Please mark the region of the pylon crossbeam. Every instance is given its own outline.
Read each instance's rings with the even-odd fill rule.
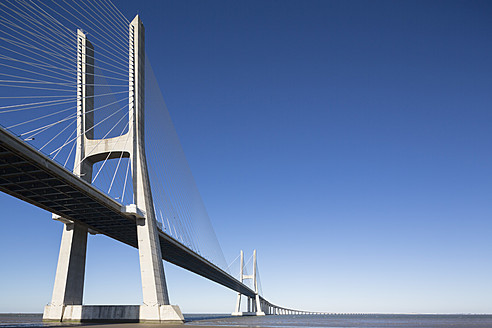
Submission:
[[[129,140],[133,136],[129,132],[117,137],[102,139],[86,139],[85,142],[86,153],[88,154],[84,160],[94,164],[98,162],[103,161],[108,159],[131,158],[133,151],[133,145]]]

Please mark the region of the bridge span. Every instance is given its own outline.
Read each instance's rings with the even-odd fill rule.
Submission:
[[[46,210],[66,219],[72,220],[85,226],[93,232],[102,234],[128,245],[137,248],[136,218],[139,214],[130,212],[127,208],[90,184],[77,177],[72,173],[36,149],[18,138],[5,129],[0,127],[0,190],[12,196]],[[270,314],[275,315],[290,314],[305,315],[322,313],[290,309],[274,305],[259,295],[260,311],[254,301],[257,293],[252,289],[206,259],[192,251],[180,242],[159,229],[159,241],[162,253],[162,259],[188,270],[248,297],[248,311],[240,314],[245,315]]]
[[[15,197],[67,219],[75,221],[98,233],[105,235],[133,247],[138,247],[137,238],[136,217],[137,213],[128,213],[127,208],[93,186],[79,178],[63,167],[4,129],[0,127],[0,190]],[[159,229],[159,240],[163,259],[178,266],[202,276],[249,297],[255,297],[255,292],[250,288],[211,262],[192,251],[180,242]]]
[[[121,38],[120,50],[123,68],[104,61],[111,60],[120,65],[113,57],[115,50],[111,45],[107,56],[93,44],[93,36],[101,33],[100,27],[94,30],[89,41],[88,33],[78,26],[76,33],[56,20],[42,6],[41,1],[34,6],[20,1],[19,6],[27,12],[35,14],[21,31],[26,30],[30,35],[42,37],[49,44],[50,36],[41,35],[36,25],[41,26],[63,38],[68,45],[64,50],[73,61],[64,71],[74,73],[62,82],[53,80],[52,74],[43,74],[49,81],[31,77],[40,66],[19,68],[19,74],[28,74],[10,83],[30,84],[27,89],[71,92],[62,96],[55,94],[53,100],[30,103],[5,103],[0,114],[15,113],[21,110],[46,109],[73,101],[75,106],[56,110],[52,113],[41,112],[37,118],[18,116],[19,121],[11,122],[8,128],[0,127],[0,191],[50,212],[54,218],[64,223],[64,227],[51,303],[46,306],[43,318],[48,320],[65,321],[117,320],[122,321],[174,321],[183,322],[184,318],[178,306],[170,305],[162,259],[215,282],[238,293],[235,315],[298,314],[314,314],[275,306],[259,294],[255,250],[253,275],[243,275],[243,257],[241,252],[241,274],[238,280],[191,245],[163,230],[157,218],[156,208],[159,204],[153,197],[145,148],[145,29],[138,14],[130,23],[119,13],[120,30],[116,35],[112,29],[105,32]],[[138,249],[143,297],[143,305],[108,306],[82,305],[88,232],[104,235]],[[128,174],[132,182],[131,203],[120,202],[110,194],[122,158],[129,159],[121,195],[125,193]],[[119,158],[108,192],[104,192],[93,185],[105,163]],[[96,63],[106,65],[107,75],[101,77],[112,79],[123,91],[108,93],[95,92],[101,71],[95,71]],[[45,137],[46,143],[39,149],[25,142],[34,140],[41,133],[65,121],[71,123],[52,136]],[[120,111],[124,113],[102,138],[96,138],[94,128]],[[21,43],[15,41],[13,48],[3,47],[14,55],[26,55],[18,51],[34,51],[28,44],[37,41],[20,34]],[[71,148],[64,165],[72,158],[74,164],[72,172],[54,160],[62,148],[71,144]],[[95,124],[95,111],[121,101],[128,102],[122,108],[112,111]],[[68,137],[46,155],[40,151],[71,126],[75,126]],[[51,117],[55,122],[44,122],[40,128],[32,126],[24,133],[13,132],[11,128]],[[97,97],[123,95],[127,96],[108,104],[95,101]],[[191,223],[196,217],[187,212],[186,217],[191,228],[181,230],[190,236],[195,230]],[[118,136],[107,137],[119,123],[127,121]],[[244,295],[247,300],[247,311],[241,312],[240,302]],[[25,99],[51,96],[37,95],[18,96]],[[5,58],[28,65],[33,63],[9,57]],[[253,287],[244,284],[242,279],[253,279]],[[27,16],[22,13],[16,19],[20,24]],[[53,65],[48,65],[41,66],[48,70],[58,69]],[[65,117],[55,117],[67,111],[73,111]],[[93,170],[98,164],[100,170],[93,176]],[[11,16],[15,17],[21,12],[15,11]],[[4,75],[20,77],[0,71]],[[58,86],[54,90],[45,86]],[[17,97],[0,97],[6,100]],[[41,85],[32,87],[33,82]],[[73,17],[79,17],[66,10]],[[86,10],[95,10],[89,6]]]

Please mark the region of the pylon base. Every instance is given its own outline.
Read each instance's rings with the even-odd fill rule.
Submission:
[[[179,307],[175,305],[158,305],[154,306],[140,305],[64,305],[60,306],[52,305],[47,305],[44,310],[43,317],[43,321],[70,322],[145,322],[168,323],[184,323],[184,318]]]
[[[230,315],[235,316],[262,316],[266,315],[265,312],[234,312]]]

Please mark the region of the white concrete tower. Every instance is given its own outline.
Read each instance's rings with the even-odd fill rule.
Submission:
[[[129,129],[127,133],[117,137],[100,140],[94,139],[93,129],[94,125],[93,104],[94,88],[94,49],[83,32],[78,30],[77,95],[77,117],[78,135],[74,174],[91,183],[92,177],[92,168],[95,163],[108,159],[125,157],[130,159],[132,167],[133,190],[135,204],[126,206],[121,210],[136,216],[138,245],[143,297],[143,306],[82,306],[87,236],[87,228],[59,217],[65,224],[56,276],[52,302],[46,307],[43,319],[61,321],[108,320],[164,322],[183,322],[184,318],[178,306],[170,305],[164,271],[145,153],[144,109],[145,81],[145,54],[144,27],[138,14],[129,25]]]
[[[232,314],[234,316],[240,316],[242,315],[241,308],[241,302],[242,294],[239,292],[238,292],[235,310]],[[240,272],[239,281],[242,283],[244,279],[243,278],[244,257],[244,255],[243,250],[241,250],[240,253]]]
[[[62,221],[64,226],[51,303],[45,307],[43,319],[62,321],[66,305],[82,305],[83,297],[88,229],[84,226],[62,218],[54,214],[52,218]],[[87,126],[93,126],[94,66],[94,48],[80,28],[77,32],[77,131],[75,162],[82,165],[74,165],[73,173],[86,181],[90,183],[92,175],[92,166],[80,162],[85,156],[85,139],[93,136],[93,130],[88,130]]]
[[[145,153],[144,115],[145,75],[145,48],[144,27],[138,15],[130,22],[129,37],[129,107],[133,128],[133,147],[131,151],[134,197],[136,208],[144,213],[146,217],[137,219],[137,232],[143,295],[143,304],[140,309],[140,321],[185,321],[178,306],[170,306],[163,266],[161,250],[157,231],[157,227]]]
[[[257,278],[257,254],[255,249],[253,255],[253,275],[244,275],[244,257],[243,252],[241,249],[240,258],[240,275],[239,280],[242,284],[244,280],[248,279],[252,279],[255,293],[255,299],[248,297],[247,300],[247,312],[241,312],[241,302],[242,294],[238,292],[235,311],[231,315],[235,316],[252,315],[256,315],[261,316],[266,314],[263,311],[261,301],[259,295],[258,283]]]
[[[258,316],[265,315],[265,314],[262,309],[262,307],[260,301],[258,284],[257,273],[257,252],[255,248],[253,255],[253,279],[255,291],[255,301],[256,301],[254,310]]]

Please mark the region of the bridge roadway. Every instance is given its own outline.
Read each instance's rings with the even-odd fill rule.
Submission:
[[[89,228],[133,247],[137,247],[136,217],[122,211],[122,205],[49,158],[0,126],[0,190],[15,197],[68,219],[84,224]],[[192,251],[174,238],[159,230],[159,238],[164,260],[186,269],[249,297],[255,297],[254,291],[206,259]]]

